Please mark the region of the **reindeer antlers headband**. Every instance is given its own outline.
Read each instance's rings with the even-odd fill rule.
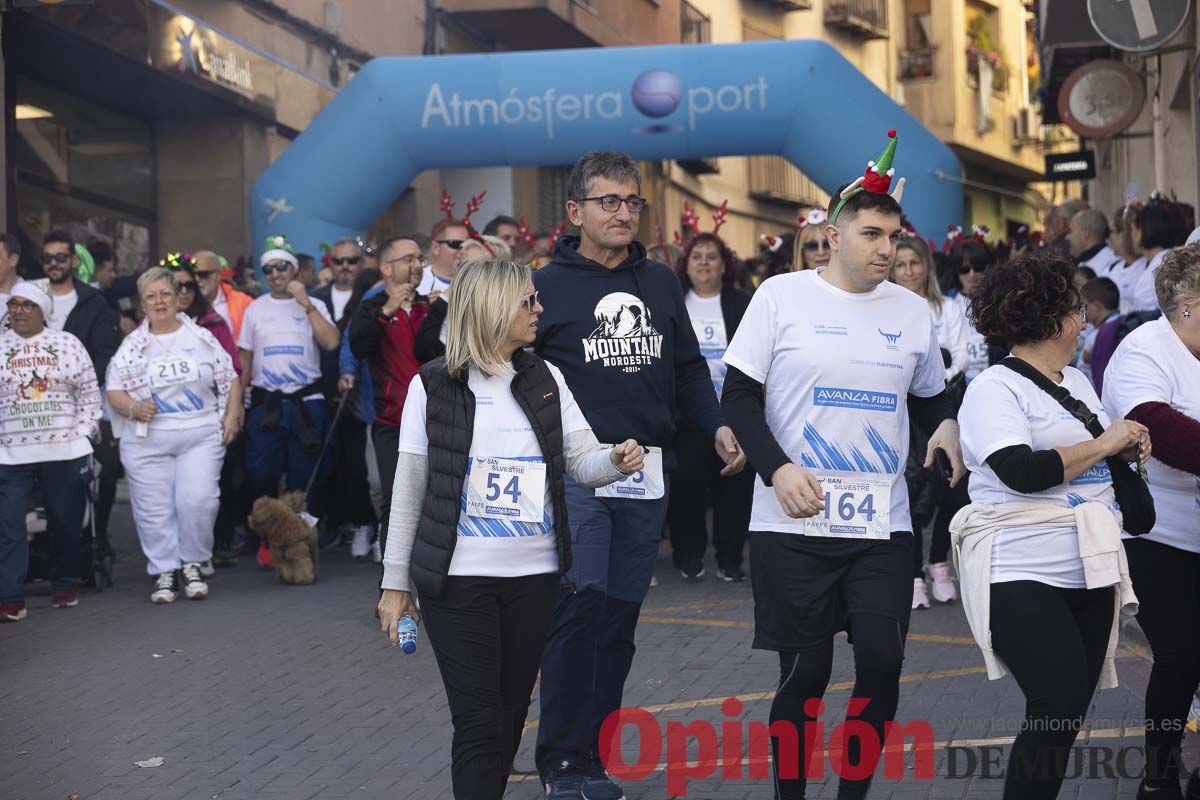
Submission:
[[[686,200],[683,204],[683,226],[690,229],[696,234],[704,233],[699,229],[699,218],[694,210]],[[710,233],[715,236],[727,220],[727,210],[728,202],[726,198],[713,213],[714,227]]]
[[[470,238],[480,243],[493,258],[496,254],[492,248],[475,229],[469,218],[478,211],[486,194],[486,190],[472,197],[468,202],[462,220],[456,220],[454,216],[455,204],[451,195],[447,189],[443,188],[441,193],[440,208],[446,215],[446,223],[459,223],[466,227]]]

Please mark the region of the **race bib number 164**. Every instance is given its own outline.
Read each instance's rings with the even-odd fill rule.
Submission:
[[[856,474],[815,472],[823,488],[825,508],[818,516],[803,519],[805,536],[886,540],[890,538],[890,503],[891,479]]]

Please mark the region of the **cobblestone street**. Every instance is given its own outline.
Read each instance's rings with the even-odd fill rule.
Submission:
[[[113,537],[119,554],[115,587],[100,594],[86,592],[75,610],[52,610],[45,584],[32,587],[29,619],[0,629],[0,798],[13,800],[149,800],[236,800],[256,798],[448,798],[450,729],[445,699],[430,648],[424,642],[411,658],[388,648],[372,617],[377,566],[352,561],[344,548],[324,556],[321,581],[312,587],[284,587],[248,560],[213,577],[209,600],[154,607],[125,502],[114,510]],[[778,673],[776,657],[749,648],[752,613],[750,583],[726,584],[709,577],[699,584],[684,584],[664,550],[657,574],[662,585],[652,589],[645,605],[625,701],[653,711],[665,732],[668,720],[727,722],[719,704],[729,696],[741,697],[746,720],[765,720]],[[929,719],[938,744],[936,780],[877,780],[871,797],[902,799],[999,797],[1002,779],[950,776],[945,745],[1003,746],[1022,716],[1022,697],[1011,678],[989,683],[959,607],[941,606],[914,615],[904,673],[899,715],[903,721]],[[1098,694],[1092,708],[1090,746],[1139,747],[1142,694],[1150,668],[1143,648],[1131,640],[1118,661],[1122,687]],[[770,781],[713,777],[690,782],[688,798],[771,798]],[[840,642],[825,717],[828,731],[840,722],[853,677],[849,646]],[[1137,781],[1098,777],[1070,782],[1061,797],[1094,798],[1133,797]],[[666,798],[666,777],[662,770],[625,785],[629,798]],[[512,780],[508,797],[529,800],[542,796],[537,781],[521,773]],[[516,771],[531,770],[537,694]],[[837,781],[810,784],[810,797],[834,797]],[[630,761],[637,737],[631,726],[623,732]],[[139,768],[133,762],[162,757],[159,768]],[[1194,736],[1184,745],[1189,764],[1195,762]],[[1142,767],[1140,751],[1126,761],[1134,773]]]

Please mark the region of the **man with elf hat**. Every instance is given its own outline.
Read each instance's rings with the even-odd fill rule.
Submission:
[[[754,647],[779,653],[781,681],[770,713],[770,722],[787,721],[800,731],[823,712],[822,698],[831,675],[834,635],[846,630],[854,647],[856,681],[848,715],[869,724],[884,742],[884,725],[895,717],[912,593],[912,535],[904,467],[908,456],[910,411],[931,436],[924,464],[932,468],[939,448],[949,457],[955,484],[964,475],[954,410],[945,395],[944,363],[925,300],[886,280],[902,230],[900,200],[904,181],[900,178],[890,195],[897,134],[889,130],[889,142],[878,160],[869,162],[865,174],[836,193],[826,229],[833,254],[826,269],[777,275],[762,283],[723,358],[728,367],[722,403],[724,412],[758,477],[753,500],[750,555],[755,607]],[[780,752],[780,741],[773,739],[778,799],[805,797],[805,766],[823,752]],[[871,777],[841,781],[837,798],[866,797]],[[859,741],[852,738],[847,749],[851,765],[859,763]]]
[[[245,311],[237,343],[242,364],[241,381],[250,387],[251,407],[246,421],[248,477],[253,497],[276,494],[281,476],[286,473],[288,490],[304,490],[316,466],[319,452],[330,425],[330,417],[322,398],[320,351],[333,351],[340,345],[340,335],[324,304],[310,299],[304,286],[297,280],[298,262],[283,235],[270,236],[259,263],[270,291],[254,300]],[[319,517],[319,509],[313,506],[321,492],[313,492],[309,499],[310,512]],[[260,548],[259,563],[268,562],[267,552]]]

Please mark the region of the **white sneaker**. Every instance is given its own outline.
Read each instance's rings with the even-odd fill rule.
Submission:
[[[188,599],[199,600],[206,599],[208,592],[208,584],[202,579],[200,563],[184,563],[181,572],[185,593]]]
[[[151,601],[156,604],[165,604],[173,602],[177,598],[178,584],[176,572],[172,571],[160,574],[156,579],[154,590],[150,597]]]
[[[353,538],[351,546],[351,554],[353,558],[364,558],[371,554],[371,548],[370,539],[373,532],[372,526],[355,526],[353,533]]]
[[[947,562],[929,564],[927,568],[932,584],[932,595],[934,600],[941,603],[951,603],[957,598],[957,591]]]
[[[375,564],[382,564],[382,554],[380,540],[378,537],[371,543],[371,549],[372,559]]]
[[[912,605],[913,611],[922,608],[929,609],[931,606],[926,584],[923,578],[914,578],[914,585]]]
[[[209,559],[199,563],[199,568],[201,576],[205,578],[213,576],[215,572],[211,559]]]

